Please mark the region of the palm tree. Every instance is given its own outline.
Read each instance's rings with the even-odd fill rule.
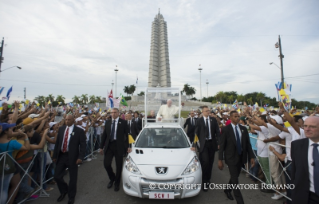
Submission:
[[[100,96],[96,96],[96,102],[101,103],[103,103],[102,97]]]
[[[251,105],[253,102],[252,97],[251,97],[247,99],[247,104]]]
[[[47,97],[42,96],[38,95],[40,96],[35,97],[34,101],[35,99],[39,104],[43,106],[45,103],[45,98]]]
[[[140,96],[144,96],[146,94],[144,93],[146,92],[142,91],[137,95]]]
[[[230,104],[232,104],[234,100],[234,96],[233,95],[229,95],[227,98],[227,100],[228,100]]]
[[[262,102],[265,98],[265,94],[261,92],[259,92],[256,97],[256,99],[260,101],[261,105],[262,108]]]
[[[46,98],[47,103],[49,101],[54,102],[55,96],[54,98],[53,94],[49,94]]]
[[[186,94],[188,92],[190,85],[188,84],[184,84],[184,86],[182,92]]]
[[[244,95],[241,94],[237,96],[237,98],[238,102],[242,102],[243,103],[245,99]]]
[[[224,92],[222,91],[221,91],[217,93],[215,97],[218,99],[219,99],[219,100],[222,104],[223,99],[225,96]]]
[[[90,95],[92,96],[89,96],[89,102],[90,104],[94,104],[96,101],[96,97],[94,95]]]
[[[182,91],[183,92],[187,95],[185,96],[192,96],[196,93],[196,89],[193,87],[192,87],[188,84],[184,84],[184,87]]]
[[[189,87],[189,89],[187,93],[186,91],[186,95],[193,97],[193,96],[196,92],[196,89],[193,87]]]
[[[57,95],[56,100],[58,102],[62,102],[60,103],[65,104],[65,97],[64,97],[61,95]]]
[[[87,104],[88,100],[88,94],[82,94],[81,97],[82,104]]]
[[[77,103],[77,104],[81,103],[80,97],[75,95],[72,99],[73,103]]]
[[[127,95],[128,96],[130,92],[129,87],[130,86],[124,86],[124,89],[123,90]]]
[[[129,90],[129,92],[132,96],[134,92],[135,92],[136,88],[136,87],[133,83],[133,85],[130,85]]]

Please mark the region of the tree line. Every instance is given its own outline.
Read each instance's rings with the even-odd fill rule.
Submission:
[[[232,104],[236,99],[241,104],[247,103],[247,105],[252,105],[258,102],[259,106],[263,106],[264,104],[268,104],[268,106],[274,106],[274,107],[278,105],[277,98],[273,97],[266,96],[266,94],[261,92],[255,92],[244,94],[239,94],[235,91],[229,91],[227,92],[219,91],[216,95],[207,97],[203,97],[202,101],[205,102],[217,103],[218,102],[223,103],[227,103]],[[83,95],[77,96],[76,95],[72,98],[72,102],[78,104],[83,104],[106,103],[105,99],[100,96],[91,95],[85,94],[81,94]],[[40,105],[44,106],[46,102],[51,101],[52,105],[56,106],[60,103],[64,105],[65,103],[65,97],[62,95],[53,96],[53,94],[49,94],[48,96],[43,96],[39,95],[33,100],[39,101]],[[317,105],[308,101],[299,101],[295,99],[292,99],[292,105],[295,106],[299,109],[303,109],[307,107],[309,109],[314,109]],[[187,96],[193,97],[196,93],[196,89],[188,84],[184,84],[181,94],[185,94]],[[125,86],[123,90],[127,95],[132,95],[136,91],[136,87],[134,84],[129,86]],[[137,95],[142,96],[145,94],[143,90]],[[132,97],[125,97],[126,100],[130,100]],[[192,98],[192,100],[197,100],[196,98]]]
[[[50,101],[53,107],[57,106],[60,102],[61,105],[65,105],[65,97],[62,95],[53,96],[53,94],[49,94],[48,96],[44,96],[40,95],[34,98],[41,106],[42,106],[46,105],[44,104]],[[101,103],[105,103],[106,101],[101,96],[97,96],[93,95],[88,96],[88,94],[83,94],[79,96],[76,96],[76,95],[72,98],[72,102],[78,104],[88,104]]]
[[[216,94],[217,95],[207,97],[203,97],[202,101],[207,102],[218,103],[216,102],[224,103],[228,103],[233,104],[233,102],[237,99],[238,103],[244,104],[245,101],[248,105],[252,105],[256,103],[257,102],[259,106],[267,105],[270,106],[274,106],[274,107],[278,106],[278,102],[276,97],[268,97],[265,93],[259,92],[255,92],[244,94],[239,94],[238,95],[236,91],[232,91],[226,92],[221,91]],[[309,109],[313,109],[318,106],[317,105],[308,101],[297,101],[296,99],[292,99],[292,106],[296,107],[299,109],[303,109],[307,107]]]

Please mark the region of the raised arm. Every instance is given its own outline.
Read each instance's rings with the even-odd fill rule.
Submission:
[[[284,132],[290,133],[289,132],[287,128],[276,123],[277,122],[273,119],[268,120],[269,123],[278,129]]]
[[[38,145],[31,144],[30,146],[31,150],[42,149],[44,146],[46,141],[46,137],[49,129],[46,129],[43,134],[40,142]]]
[[[255,130],[260,131],[261,131],[261,128],[259,126],[253,125],[250,123],[248,124],[251,129],[257,131]]]
[[[24,136],[24,144],[21,148],[20,150],[30,150],[30,142],[28,137],[27,134],[26,134],[20,130],[18,130],[19,133]]]
[[[278,104],[281,110],[281,112],[282,110],[286,119],[291,125],[300,136],[300,128],[296,122],[295,122],[294,118],[290,116],[290,115],[285,109],[282,102],[278,102],[280,103]]]

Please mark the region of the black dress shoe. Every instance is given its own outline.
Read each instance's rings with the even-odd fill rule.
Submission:
[[[117,191],[115,192],[119,191],[119,184],[116,184],[115,182],[114,187],[114,191]]]
[[[74,200],[73,199],[69,199],[68,204],[74,204]]]
[[[62,193],[57,200],[57,202],[61,202],[67,194],[68,193]]]
[[[110,181],[107,186],[108,189],[112,188],[114,181]]]
[[[224,192],[226,195],[228,199],[233,200],[234,200],[233,196],[232,196],[230,191],[224,190]]]

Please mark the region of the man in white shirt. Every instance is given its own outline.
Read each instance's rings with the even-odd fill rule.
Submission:
[[[178,114],[178,113],[181,109],[182,108],[174,105],[172,105],[172,100],[170,99],[168,99],[166,105],[162,105],[159,110],[157,114],[157,119],[158,121],[167,122],[173,122],[174,120],[174,115]],[[182,106],[184,105],[182,102]]]
[[[261,167],[265,177],[266,178],[265,181],[266,184],[271,184],[271,179],[269,165],[269,156],[267,144],[262,141],[266,139],[267,139],[259,127],[258,131],[255,125],[249,124],[250,128],[251,128],[251,132],[256,133],[258,134],[257,147],[257,151],[258,161]],[[266,189],[261,189],[261,191],[264,191]]]
[[[269,152],[269,167],[272,179],[273,180],[275,185],[282,186],[286,183],[285,180],[284,175],[281,173],[283,170],[279,162],[280,162],[276,156],[273,152]],[[266,115],[264,115],[260,117],[262,118],[256,118],[255,123],[260,126],[256,128],[257,130],[262,131],[266,138],[267,139],[269,139],[279,135],[281,131],[266,121]],[[282,154],[282,147],[276,144],[280,144],[274,140],[273,144],[268,144],[271,146],[280,154]],[[277,116],[270,116],[276,120],[277,124],[282,125],[283,125],[283,121],[281,117]],[[273,199],[277,200],[284,196],[277,193],[276,192],[272,198]]]

